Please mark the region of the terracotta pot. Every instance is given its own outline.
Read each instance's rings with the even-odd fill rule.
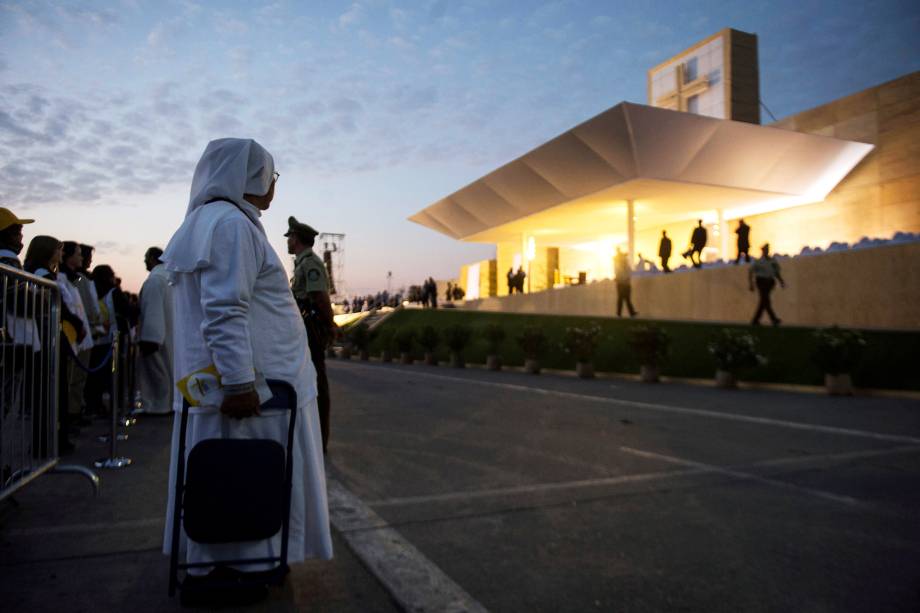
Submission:
[[[501,370],[501,360],[499,356],[495,355],[488,355],[487,358],[486,365],[487,369],[493,371],[497,371]]]
[[[527,358],[524,364],[525,373],[539,375],[541,370],[539,362],[537,359],[533,359]]]
[[[389,363],[392,362],[392,352],[389,350],[384,349],[381,353],[381,361],[385,363]]]
[[[659,367],[654,365],[640,365],[640,381],[646,383],[655,383],[659,382],[659,373],[660,375]]]
[[[453,368],[465,368],[465,363],[461,354],[455,352],[451,352],[450,357],[450,363]]]
[[[400,362],[403,364],[411,364],[413,363],[413,359],[411,353],[407,352],[401,352],[400,355]]]
[[[437,366],[439,361],[437,361],[433,352],[424,352],[424,364],[432,366]]]
[[[825,387],[829,395],[844,395],[849,396],[853,394],[851,374],[847,373],[840,373],[838,374],[825,374]]]
[[[717,369],[715,378],[716,386],[725,389],[733,389],[737,387],[737,381],[734,374],[728,371]]]
[[[370,355],[369,350],[365,349],[361,349],[359,353],[359,359],[363,361],[368,361],[370,357]]]
[[[592,362],[576,362],[576,373],[579,378],[588,379],[594,378],[594,368]]]

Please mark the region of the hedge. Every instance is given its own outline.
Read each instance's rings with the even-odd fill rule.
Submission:
[[[601,327],[601,341],[594,362],[595,370],[622,373],[638,373],[639,364],[627,341],[628,329],[642,323],[654,323],[662,327],[672,339],[669,355],[661,364],[661,374],[665,376],[696,378],[713,378],[715,364],[707,349],[708,340],[721,328],[736,328],[751,332],[759,340],[759,351],[768,358],[767,364],[740,374],[745,381],[814,385],[823,385],[823,373],[813,361],[815,347],[814,328],[797,326],[753,327],[747,325],[704,322],[658,321],[529,314],[494,313],[446,309],[429,310],[403,309],[389,317],[379,326],[395,329],[432,325],[440,329],[456,323],[473,327],[474,336],[464,353],[465,360],[472,363],[485,363],[488,345],[481,329],[488,323],[500,324],[507,332],[500,348],[502,363],[512,366],[523,365],[524,357],[516,338],[525,326],[538,325],[546,334],[549,348],[541,360],[543,368],[574,370],[574,359],[560,347],[566,327],[595,323]],[[920,332],[864,330],[867,346],[859,365],[852,374],[855,386],[867,388],[920,390]],[[435,353],[437,360],[447,361],[449,351],[442,343]],[[380,355],[380,340],[375,338],[371,345],[371,354]]]

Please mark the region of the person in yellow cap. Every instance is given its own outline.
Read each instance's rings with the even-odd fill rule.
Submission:
[[[23,225],[34,223],[35,219],[20,219],[11,211],[8,208],[0,207],[0,263],[5,264],[22,270],[22,264],[19,259],[19,255],[23,248]]]
[[[292,215],[288,220],[289,228],[285,235],[288,241],[288,252],[295,256],[295,266],[291,286],[292,292],[304,319],[312,361],[317,374],[317,399],[322,437],[323,453],[327,452],[330,427],[330,401],[329,388],[325,365],[325,351],[334,338],[336,328],[329,296],[329,282],[324,262],[312,250],[318,232],[308,225],[297,221]]]

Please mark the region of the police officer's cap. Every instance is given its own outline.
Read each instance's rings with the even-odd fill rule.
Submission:
[[[317,231],[308,225],[297,221],[295,217],[291,216],[288,218],[289,228],[285,235],[285,236],[294,235],[301,237],[303,239],[308,240],[318,235]]]

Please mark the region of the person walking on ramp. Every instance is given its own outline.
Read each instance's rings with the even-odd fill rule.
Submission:
[[[614,262],[617,296],[617,316],[620,317],[622,313],[622,308],[625,303],[627,307],[630,317],[634,317],[638,314],[631,302],[631,271],[628,260],[627,254],[622,252],[618,246]]]
[[[696,268],[702,268],[701,254],[706,245],[708,238],[707,230],[703,226],[703,221],[698,219],[698,226],[693,231],[691,237],[691,247],[681,255],[685,258],[689,258],[692,264]],[[694,260],[694,254],[696,257]]]
[[[658,253],[662,267],[663,273],[670,273],[669,261],[672,249],[672,241],[667,235],[666,231],[662,229],[662,237],[660,241]]]
[[[735,261],[736,266],[741,260],[742,256],[744,257],[746,263],[750,263],[751,259],[749,254],[750,246],[750,226],[744,222],[743,218],[739,220],[738,228],[734,231],[737,235],[737,257]]]
[[[782,322],[776,315],[772,308],[770,295],[774,288],[777,280],[784,289],[785,283],[781,276],[779,263],[770,255],[770,247],[767,243],[762,246],[762,257],[754,261],[749,268],[749,290],[753,292],[756,286],[759,296],[758,306],[752,321],[752,325],[759,325],[762,314],[765,310],[775,327]]]

